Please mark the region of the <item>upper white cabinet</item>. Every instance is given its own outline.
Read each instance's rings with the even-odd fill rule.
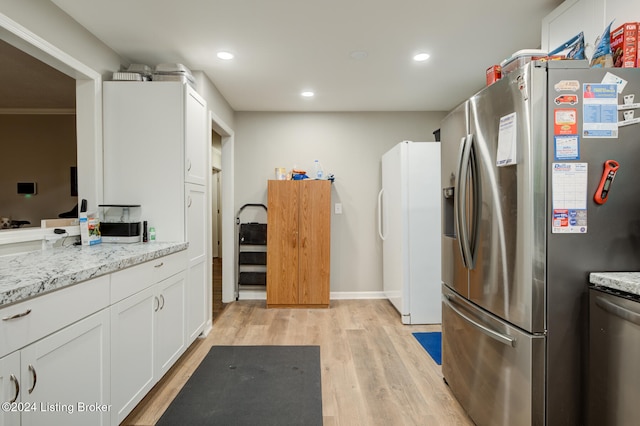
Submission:
[[[592,56],[596,39],[602,35],[606,26],[613,20],[612,30],[627,22],[640,22],[640,3],[627,0],[567,0],[542,20],[541,48],[548,51],[556,48],[580,32],[584,32],[586,46],[585,50],[588,58]]]
[[[191,87],[180,82],[132,82],[111,81],[103,83],[104,149],[104,203],[109,204],[141,204],[143,220],[148,220],[148,227],[154,227],[158,241],[186,241],[186,228],[185,183],[193,183],[206,186],[208,182],[209,144],[206,103]],[[208,223],[203,223],[202,233],[208,232]]]
[[[207,113],[206,104],[202,98],[193,90],[188,90],[186,94],[186,113],[185,117],[186,123],[185,132],[186,148],[185,181],[193,184],[205,185],[207,181],[207,176],[210,172],[207,166],[209,153],[207,149],[207,143],[206,132],[208,128],[207,123]],[[205,139],[203,144],[203,135]]]

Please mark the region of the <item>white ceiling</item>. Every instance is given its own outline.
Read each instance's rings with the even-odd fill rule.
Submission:
[[[264,0],[193,0],[171,1],[147,0],[51,0],[59,7],[115,51],[132,62],[153,65],[160,63],[181,63],[193,70],[203,71],[236,111],[435,111],[449,110],[485,85],[485,69],[520,49],[540,47],[541,19],[564,0]],[[214,56],[218,50],[228,50],[236,55],[234,60],[225,62]],[[432,57],[424,63],[412,62],[412,55],[426,51]],[[367,51],[368,56],[360,60],[349,58],[352,51]],[[317,92],[313,99],[301,99],[300,92],[307,89]]]

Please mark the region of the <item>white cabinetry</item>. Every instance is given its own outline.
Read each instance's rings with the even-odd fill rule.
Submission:
[[[22,425],[26,426],[62,424],[67,425],[110,425],[110,415],[109,393],[110,385],[109,332],[109,311],[105,309],[20,350],[21,366],[21,400],[37,409],[22,413]]]
[[[20,378],[20,353],[17,351],[0,358],[0,402],[5,403],[21,403],[20,394],[22,390]],[[16,425],[20,424],[20,412],[2,409],[0,412],[0,426]]]
[[[0,399],[4,402],[13,401],[23,408],[17,411],[0,411],[0,425],[48,425],[52,424],[81,425],[91,424],[106,425],[110,424],[109,397],[110,380],[109,311],[105,309],[109,302],[109,276],[104,276],[88,282],[10,306],[0,310],[0,334],[4,343],[0,351]]]
[[[117,289],[132,288],[132,294],[111,306],[111,351],[112,367],[111,400],[113,405],[112,424],[119,424],[126,416],[175,362],[188,346],[185,333],[186,262],[182,252],[173,255],[123,270],[112,275],[112,294]],[[151,283],[149,287],[139,289],[147,283]],[[118,291],[119,295],[124,295],[123,291]]]
[[[211,276],[210,221],[210,193],[208,189],[210,169],[210,147],[206,103],[191,87],[179,82],[104,82],[104,203],[141,204],[143,219],[156,230],[157,239],[161,241],[189,241],[186,299],[187,303],[187,336],[201,333],[207,321]]]
[[[541,43],[541,48],[549,51],[557,47],[582,31],[584,32],[586,46],[585,50],[589,60],[594,51],[596,39],[604,32],[606,26],[613,20],[612,30],[626,22],[635,22],[640,21],[640,2],[634,2],[627,0],[567,0],[542,20]]]
[[[208,273],[211,269],[207,247],[208,235],[197,225],[206,221],[207,216],[208,198],[205,187],[201,185],[187,184],[187,238],[190,244],[187,250],[188,260],[188,267],[186,333],[190,341],[196,338],[203,330],[207,319],[206,301],[211,299],[207,297],[206,286],[201,284],[208,281]]]

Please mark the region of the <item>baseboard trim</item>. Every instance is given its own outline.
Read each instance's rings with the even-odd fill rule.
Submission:
[[[336,300],[379,299],[387,299],[383,291],[365,291],[363,292],[330,292],[330,300]],[[239,300],[266,300],[266,291],[254,290],[241,290],[239,293]]]
[[[386,299],[384,292],[380,291],[366,291],[362,292],[330,292],[330,300],[343,300],[366,299]]]

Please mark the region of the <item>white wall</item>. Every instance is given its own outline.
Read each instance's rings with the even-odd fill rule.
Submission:
[[[206,100],[208,109],[220,118],[229,128],[234,129],[234,112],[226,100],[214,85],[202,71],[192,70],[192,72],[197,83],[197,92]]]
[[[0,12],[67,54],[104,76],[108,76],[113,71],[117,70],[122,62],[119,56],[60,9],[49,1],[35,0],[3,0],[0,4]]]
[[[382,291],[382,246],[377,234],[377,197],[381,182],[381,155],[401,140],[434,141],[433,131],[440,127],[440,120],[447,114],[443,112],[280,113],[237,112],[235,134],[235,212],[245,203],[267,203],[267,180],[273,179],[275,167],[291,168],[295,166],[311,171],[315,158],[320,160],[326,173],[333,173],[336,179],[332,187],[332,205],[338,202],[343,204],[343,215],[332,214],[331,292],[371,292]]]

